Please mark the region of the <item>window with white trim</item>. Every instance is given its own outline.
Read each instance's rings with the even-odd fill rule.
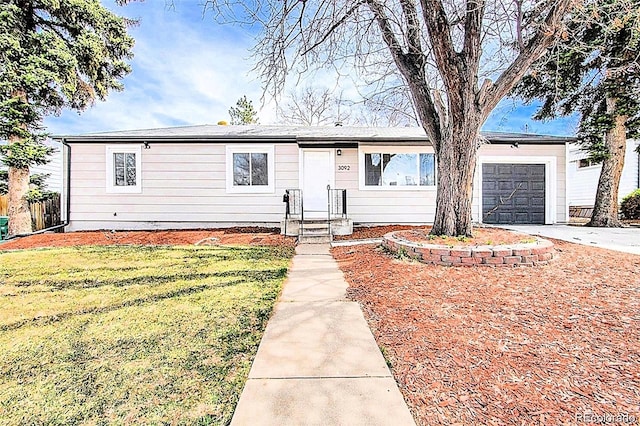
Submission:
[[[435,176],[435,157],[433,153],[423,152],[411,152],[403,150],[402,152],[384,151],[381,150],[377,152],[367,151],[363,153],[363,168],[364,175],[363,184],[365,188],[374,187],[414,187],[414,189],[421,187],[434,187],[436,183]]]
[[[227,191],[235,193],[270,193],[274,192],[274,152],[273,147],[245,146],[227,146]]]
[[[141,147],[138,145],[129,145],[115,146],[106,146],[106,155],[107,183],[106,190],[110,193],[140,193],[142,189],[141,186]]]
[[[594,166],[598,165],[602,162],[600,161],[595,161],[591,159],[587,158],[583,158],[585,159],[581,159],[577,160],[578,168],[585,168]]]

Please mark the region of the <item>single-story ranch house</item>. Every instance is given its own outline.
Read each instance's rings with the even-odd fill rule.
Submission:
[[[119,230],[199,228],[244,225],[279,226],[287,214],[288,233],[297,233],[299,220],[335,218],[341,222],[334,225],[334,233],[348,233],[352,224],[421,224],[433,222],[435,212],[436,171],[433,147],[421,128],[242,126],[203,125],[160,129],[126,131],[55,137],[65,145],[65,162],[68,192],[68,230],[115,229]],[[571,138],[518,134],[484,133],[486,143],[481,146],[474,187],[473,218],[475,222],[497,224],[528,223],[549,224],[566,222],[568,218],[566,183],[567,145]]]

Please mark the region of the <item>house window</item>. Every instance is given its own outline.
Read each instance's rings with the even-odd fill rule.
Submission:
[[[114,165],[115,175],[114,186],[134,186],[137,184],[136,177],[136,153],[122,152],[113,153],[114,159]]]
[[[233,153],[233,182],[235,186],[268,186],[268,153]]]
[[[585,168],[597,165],[601,163],[599,161],[595,161],[588,158],[584,158],[586,159],[582,159],[578,160],[578,168]]]
[[[138,145],[124,145],[122,146],[106,146],[107,192],[114,193],[141,193],[141,147]]]
[[[241,146],[231,146],[227,148],[227,192],[250,193],[269,193],[274,192],[274,156],[273,147]]]
[[[435,159],[433,153],[426,153],[404,152],[395,153],[373,152],[364,152],[364,183],[365,187],[372,187],[376,186],[389,187],[431,187],[435,186]]]

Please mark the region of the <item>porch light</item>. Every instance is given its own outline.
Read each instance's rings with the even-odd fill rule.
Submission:
[[[336,151],[336,155],[339,156],[343,155],[342,154],[342,150],[341,149],[337,149]]]

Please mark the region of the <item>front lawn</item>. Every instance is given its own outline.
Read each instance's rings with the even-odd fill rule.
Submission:
[[[4,424],[93,424],[116,423],[225,424],[229,421],[241,392],[268,318],[285,277],[292,250],[279,247],[205,247],[95,246],[91,247],[30,250],[0,253],[0,418]]]

